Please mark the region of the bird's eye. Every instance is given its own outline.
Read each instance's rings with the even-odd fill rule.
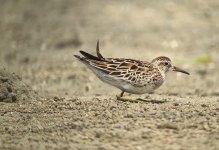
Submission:
[[[168,62],[164,62],[164,64],[166,67],[169,63]]]

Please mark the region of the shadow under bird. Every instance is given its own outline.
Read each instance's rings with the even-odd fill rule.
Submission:
[[[97,43],[96,49],[97,57],[83,51],[79,52],[84,56],[73,55],[77,58],[83,63],[101,80],[106,83],[119,88],[122,92],[117,98],[121,100],[126,100],[123,97],[124,92],[135,94],[142,94],[152,92],[163,84],[165,79],[166,75],[170,70],[180,72],[189,75],[189,73],[184,70],[172,65],[170,58],[164,56],[160,56],[154,59],[150,62],[131,59],[121,58],[104,58],[101,54],[99,50],[99,40]]]

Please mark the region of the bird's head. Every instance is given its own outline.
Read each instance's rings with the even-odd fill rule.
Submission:
[[[188,75],[190,74],[188,72],[173,65],[172,66],[172,62],[171,62],[170,58],[163,56],[159,56],[161,57],[158,57],[154,59],[153,59],[151,63],[163,73],[165,74],[170,70],[178,72],[184,73]]]

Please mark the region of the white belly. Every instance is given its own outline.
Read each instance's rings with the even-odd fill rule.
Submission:
[[[116,87],[125,92],[135,94],[143,94],[148,93],[153,91],[159,87],[152,83],[153,84],[147,84],[144,86],[135,86],[130,83],[127,82],[123,80],[119,80],[114,78],[111,77],[113,76],[104,75],[106,76],[96,74],[99,79],[100,79],[104,82],[111,85]]]
[[[149,85],[145,86],[137,87],[139,86],[134,86],[129,83],[127,84],[126,82],[125,84],[121,84],[119,88],[118,86],[118,88],[125,92],[129,93],[138,94],[142,94],[151,92],[155,90],[155,89],[154,87]]]

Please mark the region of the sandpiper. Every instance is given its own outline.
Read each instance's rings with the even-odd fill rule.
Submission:
[[[121,58],[104,58],[101,54],[99,48],[99,41],[97,41],[96,52],[98,56],[94,56],[86,52],[80,51],[83,56],[73,55],[77,58],[83,63],[101,80],[106,83],[118,88],[122,91],[120,95],[116,97],[121,100],[127,100],[123,96],[124,92],[135,94],[142,94],[152,92],[163,84],[166,76],[169,70],[180,72],[188,75],[190,74],[186,71],[172,65],[170,58],[164,56],[160,56],[154,59],[150,62],[131,59]]]

